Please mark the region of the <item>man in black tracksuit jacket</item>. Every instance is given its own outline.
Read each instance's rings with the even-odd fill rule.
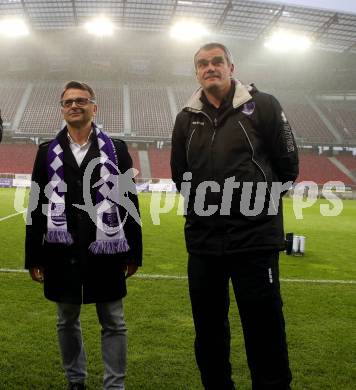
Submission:
[[[289,364],[280,290],[278,261],[279,251],[284,249],[284,240],[281,196],[298,176],[298,154],[292,131],[279,103],[273,96],[260,92],[253,86],[245,86],[231,78],[234,68],[231,56],[227,48],[221,44],[211,43],[200,48],[194,58],[197,78],[202,87],[197,90],[177,117],[172,137],[172,150],[171,161],[172,177],[178,189],[185,197],[186,216],[185,233],[186,244],[189,255],[188,266],[189,288],[196,334],[195,351],[197,362],[205,389],[234,389],[229,358],[230,350],[230,333],[228,317],[229,303],[229,280],[231,278],[243,328],[247,357],[254,390],[270,389],[277,390],[290,390],[291,375]]]

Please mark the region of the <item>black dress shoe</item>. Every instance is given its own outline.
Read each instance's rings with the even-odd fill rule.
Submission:
[[[68,390],[86,390],[86,385],[83,383],[69,383]]]

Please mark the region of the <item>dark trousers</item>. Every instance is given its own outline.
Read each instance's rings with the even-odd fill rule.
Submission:
[[[235,389],[231,376],[230,351],[230,330],[228,317],[229,305],[229,280],[231,279],[242,325],[248,363],[250,370],[253,390],[290,390],[291,374],[289,365],[279,280],[278,252],[274,251],[220,257],[189,255],[188,268],[189,289],[196,335],[195,344],[195,351],[197,363],[200,370],[203,386],[208,390],[228,390]]]

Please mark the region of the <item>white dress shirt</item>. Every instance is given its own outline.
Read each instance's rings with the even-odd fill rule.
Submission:
[[[92,129],[90,133],[87,140],[84,144],[80,145],[73,140],[68,131],[67,135],[70,143],[70,148],[74,156],[79,167],[80,167],[81,164],[91,145],[91,142],[90,137],[92,133]]]

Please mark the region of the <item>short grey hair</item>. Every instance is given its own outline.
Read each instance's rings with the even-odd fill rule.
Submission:
[[[194,65],[196,70],[197,63],[196,58],[197,60],[197,56],[202,50],[206,51],[211,50],[215,48],[219,48],[224,51],[225,57],[229,65],[233,64],[233,58],[229,49],[224,45],[220,43],[216,42],[212,42],[205,44],[198,49],[194,56]]]

